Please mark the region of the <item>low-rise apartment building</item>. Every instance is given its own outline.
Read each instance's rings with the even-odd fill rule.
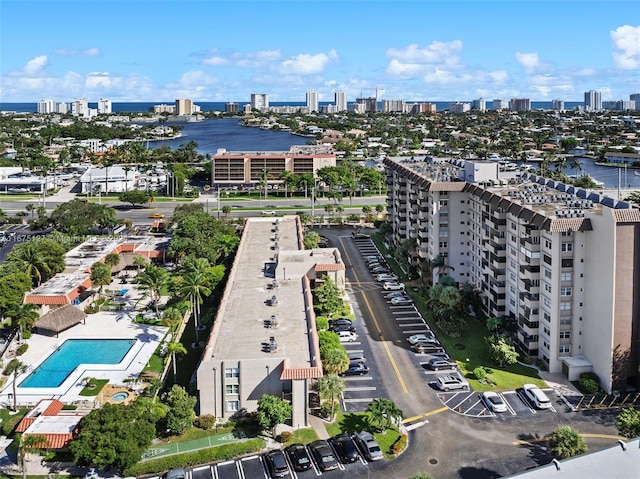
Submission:
[[[573,381],[583,372],[593,371],[601,378],[601,387],[610,392],[640,385],[640,300],[640,211],[629,204],[589,191],[526,173],[499,171],[498,164],[486,161],[423,160],[413,159],[385,159],[388,175],[388,217],[392,227],[392,239],[395,246],[414,243],[409,261],[434,284],[441,275],[447,274],[460,284],[469,283],[479,290],[487,316],[510,318],[518,324],[517,343],[521,352],[544,362],[552,373],[563,373]]]
[[[312,298],[312,289],[326,277],[331,277],[342,290],[345,284],[345,267],[338,250],[334,248],[304,250],[302,226],[297,215],[276,218],[249,218],[246,224],[217,314],[197,372],[200,414],[209,414],[219,418],[228,418],[256,410],[258,401],[263,394],[275,395],[291,402],[293,410],[291,425],[305,427],[308,423],[309,395],[312,384],[322,376],[322,371]]]

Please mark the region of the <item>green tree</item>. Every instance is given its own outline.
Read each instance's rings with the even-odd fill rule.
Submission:
[[[420,473],[416,473],[410,476],[410,479],[434,479],[432,475],[431,474],[419,472]]]
[[[502,336],[498,337],[492,336],[486,339],[489,345],[491,360],[500,367],[504,367],[516,363],[518,359],[518,354],[514,346],[511,341]]]
[[[139,272],[141,268],[145,267],[148,261],[147,260],[144,256],[140,255],[135,255],[133,258],[133,263],[136,267],[138,271]]]
[[[171,358],[173,370],[173,382],[176,383],[177,381],[177,355],[186,355],[188,351],[183,344],[178,341],[171,341],[167,346],[167,352]]]
[[[489,331],[497,335],[500,327],[503,323],[504,319],[501,317],[490,317],[486,319],[486,326]]]
[[[111,254],[107,254],[105,258],[104,263],[105,264],[112,268],[116,266],[120,263],[120,258],[119,254],[113,253],[109,253]]]
[[[145,191],[134,189],[121,193],[118,198],[120,202],[130,203],[132,206],[145,204],[149,202],[149,194]]]
[[[20,462],[22,469],[22,475],[23,479],[27,478],[26,455],[29,453],[39,455],[48,445],[46,436],[39,434],[27,434],[29,435],[24,435],[20,438],[19,455]]]
[[[256,418],[259,424],[262,428],[271,432],[273,438],[275,438],[277,425],[285,422],[292,415],[292,405],[278,397],[270,395],[264,394],[258,401],[257,415]]]
[[[69,448],[73,456],[74,462],[82,466],[94,466],[101,469],[106,469],[112,467],[122,471],[140,461],[143,453],[151,444],[156,430],[153,417],[135,403],[126,405],[106,403],[101,408],[93,410],[80,421],[76,438],[71,442]]]
[[[318,233],[314,231],[310,231],[305,235],[303,240],[304,246],[306,250],[317,248],[319,243],[320,237]]]
[[[105,263],[97,262],[92,265],[91,270],[91,281],[93,285],[99,286],[99,294],[102,294],[102,290],[105,285],[109,285],[111,282],[111,267]]]
[[[11,268],[3,268],[0,272],[0,310],[5,311],[10,307],[14,305],[19,304],[24,300],[25,293],[32,289],[33,284],[30,276],[25,273],[19,271],[11,272],[5,271]]]
[[[344,306],[344,302],[342,298],[341,292],[336,283],[330,278],[326,276],[324,283],[314,289],[314,308],[317,314],[322,315],[330,316],[342,310]]]
[[[4,374],[9,375],[13,375],[12,388],[13,386],[13,398],[12,411],[17,411],[17,379],[19,375],[27,371],[28,365],[15,358],[10,360],[7,366],[4,371]]]
[[[385,210],[385,205],[381,204],[379,204],[375,206],[375,210],[379,217]]]
[[[330,420],[333,420],[334,414],[335,399],[341,396],[345,388],[344,381],[336,374],[327,374],[318,380],[318,386],[321,396],[331,401],[331,415]]]
[[[206,272],[200,271],[189,271],[181,277],[178,287],[181,297],[189,299],[190,309],[194,317],[194,325],[196,329],[196,340],[199,340],[198,335],[198,329],[200,325],[200,318],[201,306],[205,298],[210,295],[212,291],[209,286],[211,282]]]
[[[80,199],[75,199],[65,203],[58,205],[51,214],[50,219],[53,226],[61,232],[71,235],[88,235],[93,233],[94,229],[100,227],[104,228],[112,224],[117,224],[116,216],[116,212],[113,208],[106,206],[84,201]]]
[[[137,276],[137,283],[150,294],[150,295],[155,307],[156,315],[159,319],[159,304],[161,292],[165,286],[169,284],[170,277],[169,273],[163,268],[150,264],[148,264],[144,271]]]
[[[616,419],[616,426],[620,434],[625,437],[631,439],[640,436],[640,411],[630,407],[621,410]]]
[[[189,395],[184,388],[178,385],[173,385],[167,397],[166,404],[170,407],[166,417],[167,428],[171,434],[177,435],[181,434],[185,431],[192,425],[195,418],[195,413],[194,409],[198,398]]]
[[[462,308],[462,299],[458,288],[442,284],[438,284],[431,287],[428,293],[427,302],[432,311],[434,317],[439,326],[448,334],[456,337],[460,336],[462,331],[466,325],[463,315]]]
[[[40,307],[38,305],[29,303],[17,303],[12,305],[7,310],[5,315],[11,319],[11,325],[20,327],[19,328],[20,341],[24,336],[24,330],[29,330],[38,319],[40,315],[39,312]]]
[[[171,332],[175,332],[183,319],[183,313],[177,306],[171,306],[166,308],[163,312],[162,317],[162,325],[169,327]]]
[[[368,406],[366,411],[369,415],[370,424],[379,431],[383,433],[387,428],[399,422],[404,416],[403,412],[398,408],[392,400],[385,398],[375,398]]]
[[[33,205],[35,204],[29,204],[24,208],[31,214],[31,218],[33,221],[34,216],[34,212],[36,209],[37,208]]]
[[[44,254],[36,241],[30,241],[25,243],[16,245],[6,259],[10,262],[15,262],[23,272],[30,276],[38,285],[52,275],[52,270]]]
[[[564,459],[585,453],[588,449],[583,439],[576,430],[569,426],[560,426],[552,433],[548,440],[549,449],[552,455],[558,459]]]
[[[232,210],[231,206],[227,205],[225,205],[222,207],[222,211],[225,216],[225,218],[229,218],[228,217]]]
[[[321,354],[321,359],[324,371],[328,374],[340,374],[346,371],[349,366],[349,358],[346,349],[340,344],[339,346],[325,349]]]

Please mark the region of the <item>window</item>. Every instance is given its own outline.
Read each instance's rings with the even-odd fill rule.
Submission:
[[[560,295],[563,296],[567,297],[568,296],[572,296],[572,287],[561,287]]]
[[[560,310],[562,311],[566,311],[571,310],[572,303],[570,302],[561,302],[560,305]]]
[[[572,268],[573,266],[573,259],[569,259],[562,259],[562,267],[565,268]]]
[[[561,235],[565,237],[569,237],[572,236],[572,231],[565,231],[567,232],[562,232]]]
[[[511,240],[512,242],[516,242],[517,240],[516,236],[515,235],[511,235]]]
[[[444,241],[440,241],[442,242],[439,242],[439,248],[447,248],[448,246],[448,242]]]
[[[547,320],[545,321],[550,322],[551,318],[551,316],[546,312],[544,312],[543,315],[544,320]]]
[[[445,238],[448,237],[448,231],[439,231],[439,237]]]
[[[570,325],[572,322],[572,318],[570,317],[561,317],[560,320],[560,325]]]
[[[546,239],[545,238],[544,245],[546,249],[551,249],[552,244],[550,240]]]
[[[561,331],[559,335],[559,338],[562,339],[570,339],[571,337],[571,331]]]
[[[448,200],[440,200],[439,203],[440,207],[443,207],[448,206]]]
[[[235,400],[231,401],[226,401],[226,411],[229,412],[237,412],[239,409],[239,401]]]
[[[571,346],[569,345],[560,345],[559,348],[559,353],[562,354],[569,354],[571,350]]]
[[[239,376],[239,368],[226,368],[225,371],[225,378],[238,378]]]
[[[444,221],[442,221],[439,223],[439,227],[442,228],[447,228],[448,226],[448,222]]]
[[[225,386],[225,391],[227,395],[238,395],[239,393],[239,385],[237,384],[229,384]]]
[[[517,228],[517,226],[515,222],[510,222],[510,227],[512,230],[516,230]]]
[[[547,264],[551,265],[552,263],[551,257],[545,254],[544,256],[543,254],[543,261]]]
[[[545,306],[550,308],[551,306],[551,301],[550,299],[545,297],[543,300],[543,302]]]
[[[546,283],[544,283],[544,287],[545,291],[549,292],[550,294],[552,289],[550,284]]]
[[[552,273],[550,269],[544,268],[544,274],[546,278],[551,279],[552,275]]]
[[[569,252],[573,251],[573,244],[571,243],[562,243],[562,251],[565,252]]]
[[[570,272],[564,272],[566,273],[561,273],[561,281],[565,282],[572,281],[572,273]]]

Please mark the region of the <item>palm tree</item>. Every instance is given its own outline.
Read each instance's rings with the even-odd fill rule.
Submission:
[[[133,259],[133,264],[137,267],[137,271],[139,272],[141,268],[145,266],[147,263],[147,261],[144,256],[140,255],[135,255]]]
[[[383,204],[379,204],[375,206],[375,210],[379,217],[385,210],[385,206]]]
[[[46,262],[45,258],[36,241],[30,241],[18,250],[14,250],[15,255],[12,255],[12,259],[18,263],[20,269],[26,274],[37,280],[37,285],[39,286],[43,277],[49,275],[51,271],[49,266]]]
[[[34,212],[36,208],[34,205],[35,204],[29,204],[25,207],[26,211],[27,211],[31,213],[31,218],[33,221],[34,216]]]
[[[5,316],[11,318],[12,325],[17,325],[19,328],[20,342],[23,338],[25,329],[30,329],[40,316],[39,311],[39,305],[28,303],[23,304],[14,304],[6,311]]]
[[[377,424],[380,432],[384,432],[386,428],[391,426],[400,419],[404,417],[403,413],[395,404],[392,400],[384,398],[376,398],[367,406],[367,411],[370,415],[370,419],[373,425]]]
[[[145,289],[149,292],[155,305],[156,317],[159,318],[159,302],[162,289],[168,284],[170,277],[168,272],[164,269],[150,264],[146,268],[144,272],[138,275],[137,282]]]
[[[336,374],[328,374],[319,379],[318,384],[320,395],[330,399],[331,403],[331,415],[330,419],[332,420],[334,416],[334,412],[335,398],[341,396],[345,388],[344,381]]]
[[[12,359],[7,366],[4,372],[9,375],[13,374],[13,400],[12,411],[17,411],[17,379],[19,375],[27,371],[28,366],[17,359]]]
[[[163,325],[169,327],[172,332],[176,330],[183,318],[182,312],[176,306],[172,306],[167,308],[163,311],[162,322]]]
[[[262,190],[263,188],[264,194],[264,198],[266,202],[267,196],[267,189],[268,181],[271,175],[269,174],[271,173],[270,169],[264,169],[260,171],[259,176],[259,185]]]
[[[228,217],[232,210],[231,206],[227,205],[225,205],[222,207],[222,211],[225,216],[225,218],[229,218]]]
[[[120,258],[119,254],[113,253],[109,253],[105,258],[104,263],[112,268],[116,266],[120,263]]]
[[[324,371],[328,374],[340,374],[346,371],[349,366],[349,358],[345,348],[339,347],[328,349],[322,357],[322,364]]]
[[[172,363],[173,369],[173,382],[176,383],[177,377],[177,365],[176,356],[177,354],[182,355],[186,355],[188,351],[183,344],[177,341],[171,341],[167,347],[167,351],[171,356]]]
[[[7,216],[5,211],[1,209],[0,210],[0,223],[3,223],[7,221]]]
[[[151,207],[156,199],[156,193],[153,189],[149,189],[147,190],[148,202],[149,206]]]
[[[23,435],[20,440],[19,451],[19,456],[22,469],[22,475],[23,479],[26,479],[26,461],[25,461],[27,453],[39,454],[42,450],[48,446],[47,438],[43,435],[39,434],[29,434],[27,435]]]
[[[206,274],[200,271],[191,271],[182,276],[182,280],[178,286],[180,293],[184,298],[188,298],[190,303],[191,312],[194,316],[194,323],[196,334],[196,341],[199,341],[198,328],[199,330],[200,307],[203,302],[205,297],[211,295],[211,290],[208,286],[210,282]]]
[[[576,170],[576,177],[578,177],[583,168],[583,163],[576,157],[574,157],[571,162],[569,167]]]
[[[576,430],[569,426],[561,426],[552,433],[548,440],[548,444],[550,451],[555,458],[560,459],[566,459],[573,456],[585,453],[588,449],[583,439]]]

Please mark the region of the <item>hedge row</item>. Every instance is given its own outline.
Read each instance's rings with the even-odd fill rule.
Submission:
[[[259,451],[265,448],[265,441],[258,438],[214,447],[185,453],[168,456],[153,460],[140,462],[124,471],[124,476],[134,476],[138,477],[147,474],[158,474],[175,468],[190,467],[196,466],[202,464],[228,460],[250,453]]]

